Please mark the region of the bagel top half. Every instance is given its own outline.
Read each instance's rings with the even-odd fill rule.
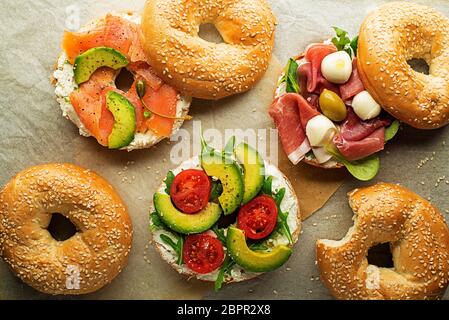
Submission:
[[[405,2],[393,2],[380,7],[366,17],[360,29],[358,44],[358,67],[360,75],[366,89],[384,109],[398,119],[416,128],[425,129],[432,129],[441,127],[449,123],[449,19],[435,10],[426,6]],[[429,75],[414,71],[407,62],[413,58],[425,60],[429,67]]]
[[[216,1],[202,0],[195,1],[181,0],[154,0],[147,1],[142,18],[142,25],[144,44],[144,48],[152,66],[164,80],[187,95],[199,98],[216,100],[231,95],[247,91],[259,80],[267,69],[274,43],[275,18],[265,0],[220,0]],[[208,23],[214,24],[223,39],[223,43],[212,43],[202,39],[198,36],[200,25]]]

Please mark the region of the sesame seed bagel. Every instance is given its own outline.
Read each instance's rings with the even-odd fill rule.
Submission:
[[[55,64],[51,81],[55,89],[55,96],[62,112],[62,115],[78,127],[80,136],[91,137],[92,133],[86,128],[79,115],[76,111],[70,99],[71,94],[79,88],[75,81],[74,72],[74,66],[67,60],[67,56],[63,49]],[[168,137],[160,135],[150,129],[145,132],[136,132],[133,140],[126,146],[119,149],[121,150],[132,151],[152,147]],[[186,96],[178,93],[176,105],[176,117],[180,118],[174,121],[171,133],[172,136],[180,129],[184,122],[182,118],[188,115],[191,101],[191,97]],[[138,13],[129,12],[124,13],[115,12],[107,14],[122,18],[139,26],[141,17]],[[104,20],[106,16],[93,20],[80,28],[79,32],[90,32],[99,26]],[[118,76],[120,71],[117,71],[113,80]]]
[[[218,99],[231,95],[247,91],[261,78],[267,68],[273,47],[274,40],[275,18],[264,0],[222,0],[216,1],[200,0],[196,1],[180,0],[154,0],[146,2],[141,24],[143,32],[144,48],[152,66],[165,81],[187,95],[205,99]],[[198,35],[200,24],[213,23],[223,38],[224,43],[215,44],[201,39]]]
[[[394,2],[382,6],[366,17],[360,29],[358,44],[358,68],[361,78],[366,89],[384,109],[400,120],[416,128],[425,129],[432,129],[441,127],[447,124],[449,120],[449,19],[435,10],[426,6],[403,2]],[[429,66],[429,75],[416,72],[406,62],[413,58],[424,59]]]
[[[273,236],[273,240],[272,244],[283,244],[292,247],[297,243],[301,229],[301,218],[299,204],[296,194],[288,178],[275,166],[269,162],[265,160],[265,167],[266,173],[272,176],[273,190],[279,189],[283,187],[286,189],[284,198],[280,205],[282,211],[288,213],[288,223],[292,238],[292,244],[288,244],[288,239],[282,235]],[[189,278],[195,278],[201,281],[212,282],[216,280],[219,273],[219,269],[206,274],[201,274],[194,271],[189,268],[184,264],[180,265],[177,262],[177,256],[173,249],[164,242],[161,237],[162,234],[170,237],[174,236],[168,228],[154,228],[152,220],[150,224],[152,230],[151,235],[153,244],[163,259],[174,269],[179,273]],[[244,281],[257,277],[262,273],[251,272],[236,264],[224,275],[223,283],[232,283]],[[193,157],[171,171],[176,175],[187,169],[201,169],[200,161],[199,157]],[[165,193],[166,183],[162,182],[157,192],[161,193]],[[215,232],[210,229],[204,232],[216,237]],[[224,232],[227,233],[227,227]]]
[[[107,181],[93,172],[71,164],[45,164],[31,167],[19,173],[0,190],[0,254],[16,276],[35,289],[48,294],[66,294],[75,295],[89,293],[97,290],[113,280],[117,276],[127,263],[132,241],[132,224],[126,207],[117,193]],[[52,214],[57,212],[68,218],[76,227],[77,233],[65,241],[56,241],[47,229],[50,223]]]
[[[386,183],[379,183],[373,186],[355,190],[349,193],[349,203],[354,213],[354,225],[341,241],[327,240],[318,240],[316,246],[317,261],[322,280],[335,298],[342,299],[435,299],[441,297],[448,285],[449,277],[449,230],[441,213],[427,201],[410,191],[400,186]],[[373,246],[382,243],[390,243],[394,268],[377,267],[368,263],[367,256],[368,250]]]

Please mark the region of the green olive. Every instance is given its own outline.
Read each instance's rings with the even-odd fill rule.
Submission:
[[[347,114],[347,109],[345,104],[342,100],[337,94],[330,90],[324,89],[320,95],[319,99],[319,103],[322,113],[328,118],[333,121],[341,121],[345,119]]]

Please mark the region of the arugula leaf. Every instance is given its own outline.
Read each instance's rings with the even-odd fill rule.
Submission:
[[[354,54],[354,56],[357,56],[358,43],[358,39],[359,37],[357,36],[353,38],[350,43],[350,46]]]
[[[297,73],[298,65],[296,61],[294,59],[290,58],[287,64],[285,69],[285,73],[282,79],[281,78],[281,82],[286,82],[286,92],[289,93],[299,93],[300,90]]]
[[[206,154],[211,154],[216,151],[215,150],[207,144],[204,138],[202,131],[200,132],[201,150],[201,155]]]
[[[224,275],[231,270],[231,269],[235,264],[235,262],[231,259],[229,255],[227,254],[225,259],[221,267],[220,268],[217,278],[214,285],[215,289],[216,292],[220,290],[222,286],[224,279]]]
[[[210,194],[209,201],[211,202],[215,200],[221,195],[223,191],[223,187],[220,181],[212,180],[211,192]]]
[[[284,187],[280,189],[273,195],[273,197],[277,205],[277,206],[281,206],[280,205],[284,197],[286,189]]]
[[[273,177],[271,176],[267,176],[269,177],[266,177],[262,186],[262,193],[266,194],[271,196],[272,194],[272,181]]]
[[[346,46],[350,44],[351,40],[348,35],[348,33],[344,30],[340,28],[334,26],[333,28],[336,34],[331,40],[332,42],[336,47],[339,51],[345,50]]]
[[[336,147],[332,144],[326,145],[326,150],[347,168],[348,171],[356,178],[362,181],[366,181],[370,180],[376,176],[379,170],[380,165],[380,161],[378,155],[374,154],[363,159],[354,161],[350,161],[346,160]]]
[[[272,182],[273,176],[267,176],[264,181],[261,192],[272,197],[275,201],[278,209],[278,216],[276,228],[277,231],[285,235],[288,239],[291,244],[292,240],[291,232],[287,223],[288,213],[283,213],[281,210],[280,205],[285,195],[286,190],[285,188],[281,188],[275,192],[272,191]]]
[[[385,142],[386,142],[392,139],[397,133],[399,129],[400,125],[399,121],[398,120],[394,120],[385,130]]]
[[[279,207],[278,212],[278,217],[276,229],[286,236],[290,244],[293,243],[291,232],[287,222],[288,214],[289,213],[282,212]]]
[[[164,224],[161,220],[157,212],[154,212],[150,213],[151,224],[150,226],[151,230],[154,230],[165,227],[164,226]]]
[[[344,30],[340,28],[334,26],[333,29],[335,30],[336,36],[334,36],[331,40],[332,42],[336,47],[338,51],[344,51],[348,53],[351,57],[356,55],[357,50],[358,36],[357,36],[351,40],[348,35],[347,31]]]
[[[172,171],[169,171],[167,174],[166,179],[165,177],[164,181],[166,185],[165,192],[168,194],[170,194],[170,188],[173,181],[175,177],[175,176]]]
[[[260,242],[254,243],[250,245],[250,249],[256,251],[264,251],[269,249],[269,248],[265,243],[263,240],[262,242]]]
[[[177,261],[178,265],[182,265],[183,263],[183,250],[184,240],[182,236],[183,235],[175,234],[173,233],[177,240],[175,243],[172,239],[172,238],[164,234],[161,234],[160,237],[163,242],[173,248],[173,249],[176,253],[178,257]]]
[[[215,224],[212,228],[212,230],[216,235],[219,240],[225,245],[226,245],[226,237],[224,233],[224,230],[218,227],[218,224]]]

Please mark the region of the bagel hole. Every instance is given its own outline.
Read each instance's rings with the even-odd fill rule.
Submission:
[[[64,241],[70,238],[77,233],[77,229],[73,223],[67,218],[63,215],[59,213],[53,213],[51,219],[49,226],[47,228],[48,231],[55,240],[60,241]]]
[[[115,86],[120,90],[121,90],[125,92],[129,91],[134,81],[134,77],[132,73],[125,68],[121,68],[121,69],[115,80]]]
[[[382,243],[374,246],[369,249],[368,252],[367,259],[369,264],[377,266],[377,267],[392,268],[394,267],[393,259],[391,251],[390,243]]]
[[[427,75],[429,75],[429,66],[425,60],[420,58],[413,58],[407,61],[407,62],[412,69],[417,72],[420,73]]]
[[[198,36],[202,39],[209,42],[214,43],[223,43],[224,41],[220,33],[217,29],[214,24],[209,23],[205,23],[200,25],[199,28]]]

